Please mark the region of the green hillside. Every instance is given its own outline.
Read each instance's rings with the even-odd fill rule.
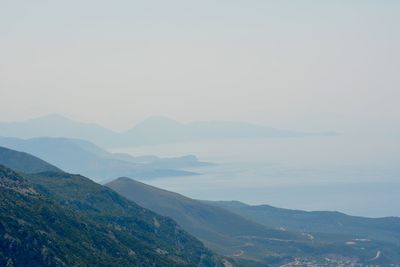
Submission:
[[[0,265],[13,264],[13,266],[223,266],[222,259],[215,255],[204,247],[198,240],[187,234],[172,220],[158,215],[135,204],[125,199],[106,187],[101,186],[81,176],[52,172],[32,175],[25,178],[7,168],[0,166],[1,213],[0,236],[1,236]]]
[[[322,266],[334,262],[338,264],[366,264],[379,253],[379,258],[375,259],[370,263],[379,264],[396,263],[400,262],[400,258],[398,255],[399,245],[376,240],[368,242],[355,242],[351,236],[347,235],[325,233],[314,236],[310,231],[290,230],[277,227],[264,226],[252,220],[248,217],[233,213],[227,209],[202,201],[191,199],[178,194],[146,185],[128,178],[120,178],[106,185],[122,195],[136,202],[140,205],[163,215],[171,217],[186,230],[201,240],[208,246],[220,253],[234,258],[277,266],[295,261],[297,257],[304,260],[311,260],[313,266]],[[296,224],[295,219],[289,223]]]
[[[306,239],[301,236],[277,230],[267,228],[228,211],[220,208],[205,204],[199,201],[191,199],[176,193],[156,188],[128,178],[119,178],[107,184],[106,185],[120,194],[144,207],[154,211],[162,215],[170,217],[179,223],[183,228],[203,241],[210,247],[222,253],[234,255],[240,251],[238,248],[244,243],[243,238],[253,236],[266,237],[280,239]]]
[[[394,217],[374,218],[370,218],[355,216],[350,216],[340,212],[318,211],[309,212],[300,210],[293,210],[273,207],[268,205],[256,205],[254,206],[235,201],[205,201],[209,204],[226,209],[238,215],[245,217],[268,227],[279,228],[284,228],[291,231],[301,231],[316,234],[322,237],[332,238],[332,234],[336,235],[340,235],[348,239],[369,239],[392,243],[400,245],[400,218]]]

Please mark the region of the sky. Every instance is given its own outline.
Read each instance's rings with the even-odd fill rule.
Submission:
[[[319,131],[381,131],[388,134],[400,133],[400,51],[400,1],[393,0],[281,1],[254,0],[152,1],[74,1],[34,1],[0,0],[0,121],[15,121],[57,112],[80,121],[97,123],[115,130],[124,130],[147,117],[161,115],[185,122],[195,120],[216,120],[247,121],[280,128]]]

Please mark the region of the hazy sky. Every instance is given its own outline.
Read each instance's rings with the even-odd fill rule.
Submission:
[[[52,113],[59,113],[78,120],[95,122],[114,129],[125,129],[148,116],[163,115],[183,121],[216,119],[249,121],[271,126],[304,130],[330,130],[343,131],[365,126],[399,131],[400,119],[400,1],[395,0],[277,1],[258,0],[144,1],[53,1],[36,1],[0,0],[0,121],[12,121]]]

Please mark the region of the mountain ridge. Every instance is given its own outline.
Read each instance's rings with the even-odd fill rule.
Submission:
[[[210,165],[210,163],[202,162],[192,155],[188,155],[176,158],[161,158],[154,156],[150,156],[134,157],[127,154],[117,154],[111,153],[87,141],[79,139],[43,137],[29,139],[11,138],[0,138],[0,145],[12,149],[29,153],[62,168],[63,170],[74,173],[80,173],[98,181],[115,178],[119,176],[126,175],[140,179],[149,179],[168,176],[196,175],[197,173],[190,171],[186,171],[185,168]]]
[[[268,205],[249,205],[242,202],[234,201],[205,201],[205,203],[224,208],[232,212],[250,219],[268,227],[283,227],[288,230],[303,231],[314,233],[345,234],[350,235],[354,234],[353,238],[362,238],[378,240],[395,243],[400,245],[400,217],[388,216],[390,217],[371,218],[359,216],[355,216],[336,211],[311,211],[295,210],[279,208]]]
[[[254,261],[266,265],[279,266],[297,259],[312,259],[315,265],[310,266],[331,266],[332,262],[337,262],[338,266],[349,266],[353,264],[365,264],[380,251],[381,255],[378,259],[374,260],[374,264],[387,264],[391,262],[395,263],[400,262],[400,256],[396,254],[400,245],[397,238],[375,238],[365,239],[363,232],[357,233],[313,232],[312,229],[294,229],[288,228],[284,229],[281,224],[267,225],[250,217],[222,207],[217,210],[212,208],[217,206],[205,201],[191,199],[182,195],[138,182],[126,177],[121,177],[106,185],[127,198],[155,212],[172,218],[180,224],[184,229],[204,242],[207,246],[221,254],[244,260]],[[398,230],[387,227],[383,223],[382,228],[394,233]],[[237,206],[247,205],[239,202],[233,202]],[[296,218],[290,218],[292,224],[296,223]],[[320,222],[320,227],[324,228],[324,222]],[[370,218],[363,218],[364,221]]]
[[[0,166],[0,265],[5,266],[200,266],[204,267],[225,266],[228,261],[210,251],[199,241],[181,229],[174,221],[143,208],[119,195],[110,189],[95,183],[86,177],[62,172],[47,171],[33,174],[19,174],[4,166]],[[37,160],[32,156],[32,161]]]
[[[27,173],[37,173],[47,171],[60,172],[64,172],[60,169],[50,164],[39,158],[24,152],[18,152],[14,150],[0,146],[0,164],[5,165],[17,171]]]
[[[53,137],[62,137],[84,139],[92,141],[96,144],[106,147],[139,146],[148,145],[155,145],[181,142],[218,139],[267,138],[297,138],[311,136],[332,136],[338,134],[334,132],[305,133],[306,132],[277,129],[249,123],[226,121],[196,121],[187,123],[183,123],[164,117],[151,117],[140,122],[126,131],[116,132],[93,123],[84,123],[75,121],[60,115],[53,114],[36,118],[17,122],[6,122],[0,123],[0,136],[6,136],[22,138],[32,138],[44,136]]]

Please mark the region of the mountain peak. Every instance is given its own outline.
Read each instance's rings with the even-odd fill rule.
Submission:
[[[118,182],[131,182],[131,181],[133,182],[134,180],[128,177],[122,176],[124,177],[119,177],[109,183]]]

